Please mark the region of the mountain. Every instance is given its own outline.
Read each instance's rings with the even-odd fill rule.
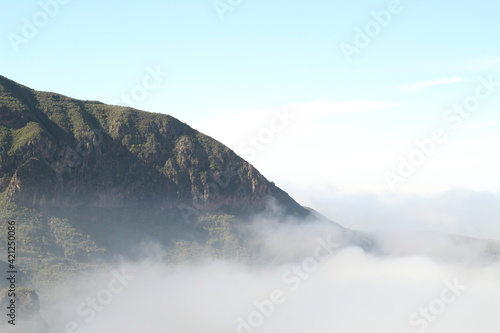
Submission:
[[[291,214],[306,215],[307,211],[227,147],[170,116],[145,112],[125,107],[111,106],[97,102],[76,100],[58,94],[35,91],[0,76],[0,177],[0,190],[15,202],[32,207],[66,208],[84,206],[107,207],[143,207],[147,206],[164,209],[178,208],[184,205],[205,210],[215,210],[249,212],[264,208],[266,197],[272,197]]]
[[[0,76],[0,165],[1,219],[17,220],[22,253],[25,262],[32,263],[38,269],[40,259],[49,261],[47,276],[55,275],[49,268],[67,265],[66,260],[88,262],[115,254],[133,254],[140,242],[157,242],[168,245],[181,239],[190,240],[211,237],[206,225],[216,223],[230,227],[233,220],[243,221],[253,214],[265,211],[266,207],[276,207],[283,216],[307,217],[310,213],[248,163],[227,147],[169,115],[146,112],[126,107],[107,105],[99,102],[77,100],[54,93],[37,91]],[[30,273],[30,265],[25,269]]]

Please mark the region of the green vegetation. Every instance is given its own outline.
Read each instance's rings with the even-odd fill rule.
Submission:
[[[62,280],[66,277],[82,272],[93,266],[89,259],[95,259],[104,253],[104,249],[99,248],[90,240],[88,235],[84,235],[75,228],[71,227],[67,220],[52,217],[48,219],[50,228],[47,228],[47,218],[43,214],[36,210],[24,207],[8,202],[3,198],[0,202],[0,221],[16,221],[16,264],[22,272],[28,275],[30,281],[24,281],[29,284],[34,283],[38,286],[42,286],[52,282],[56,282]],[[0,230],[0,247],[6,249],[7,229],[3,226]]]
[[[70,225],[69,220],[55,217],[51,217],[48,222],[53,235],[55,238],[55,242],[63,251],[65,258],[70,259],[86,261],[96,258],[102,257],[105,254],[106,250],[98,247],[89,235],[85,235],[77,229]]]
[[[10,129],[6,127],[2,126],[0,126],[0,152],[4,153],[8,151],[12,144],[12,134]]]
[[[44,131],[38,123],[33,122],[29,122],[26,126],[16,130],[12,130],[12,142],[11,147],[8,153],[13,155],[17,150],[26,145],[36,143],[36,141],[40,140]]]
[[[210,258],[223,259],[237,259],[241,261],[245,261],[249,259],[249,255],[244,246],[238,238],[234,229],[237,217],[223,214],[205,214],[197,219],[197,224],[204,230],[208,231],[208,236],[204,242],[196,241],[179,240],[175,242],[175,247],[167,254],[167,260],[174,262],[184,262],[188,260],[193,260]]]

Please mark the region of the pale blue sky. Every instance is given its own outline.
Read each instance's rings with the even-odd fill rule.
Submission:
[[[292,103],[305,103],[320,99],[331,101],[342,99],[406,99],[406,95],[396,97],[392,87],[451,76],[477,76],[476,63],[498,58],[500,47],[497,42],[498,1],[400,1],[403,9],[368,47],[348,65],[339,49],[339,42],[352,42],[355,26],[362,27],[371,20],[370,11],[387,8],[388,1],[277,0],[269,1],[245,0],[221,21],[209,0],[173,1],[92,1],[71,0],[25,45],[20,45],[17,54],[9,43],[8,32],[20,34],[24,17],[31,19],[40,9],[39,1],[1,1],[1,62],[4,75],[39,89],[57,91],[74,97],[109,101],[140,80],[146,66],[160,66],[172,76],[145,104],[143,108],[169,113],[180,118],[191,119],[199,117],[201,113],[211,114],[251,110]]]
[[[414,141],[429,138],[434,129],[443,127],[450,138],[410,177],[398,185],[395,194],[439,195],[452,191],[499,194],[500,87],[455,131],[443,119],[446,111],[475,92],[482,78],[492,76],[500,82],[500,45],[498,41],[500,3],[496,0],[400,0],[396,14],[370,38],[371,42],[348,61],[341,50],[341,43],[354,44],[357,27],[363,30],[375,21],[371,13],[389,9],[391,1],[366,0],[352,1],[322,0],[243,0],[221,19],[210,0],[171,1],[91,0],[68,0],[51,16],[44,14],[41,3],[53,3],[58,0],[16,1],[0,0],[0,74],[36,89],[56,92],[77,98],[124,104],[122,97],[140,87],[150,71],[157,69],[169,75],[133,105],[140,109],[170,114],[217,138],[245,157],[243,148],[249,137],[260,134],[272,117],[271,108],[294,106],[300,117],[261,149],[252,162],[269,178],[274,180],[302,202],[320,208],[345,224],[360,226],[361,222],[323,203],[325,198],[341,195],[394,195],[384,175],[397,171],[399,156],[408,157],[415,149]],[[17,46],[11,40],[23,36],[27,22],[44,25]],[[233,3],[238,0],[220,0]]]

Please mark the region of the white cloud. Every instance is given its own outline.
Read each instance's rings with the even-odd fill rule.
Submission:
[[[465,80],[464,78],[460,77],[446,77],[448,78],[443,78],[435,80],[416,83],[400,86],[399,85],[398,90],[410,92],[415,92],[423,90],[425,88],[433,86],[449,84],[464,82]]]
[[[327,102],[320,100],[315,102],[299,104],[292,104],[273,108],[261,109],[221,115],[200,120],[199,122],[193,124],[193,126],[208,134],[209,132],[220,133],[221,129],[227,129],[227,124],[250,125],[257,124],[269,119],[273,115],[273,111],[286,107],[292,110],[301,116],[301,119],[319,116],[369,111],[373,111],[396,106],[399,103],[363,100],[357,101],[345,101]]]
[[[290,192],[303,194],[301,203],[314,208],[341,225],[354,229],[375,232],[429,232],[450,233],[472,237],[487,238],[500,240],[500,210],[498,210],[498,203],[500,199],[500,192],[486,192],[463,190],[454,190],[442,193],[435,193],[430,195],[410,194],[340,193],[335,187],[325,185],[324,187],[316,186],[312,189],[292,188]]]
[[[386,255],[374,255],[354,246],[337,248],[329,247],[328,234],[337,234],[337,228],[318,222],[290,224],[268,221],[255,226],[260,247],[265,253],[263,264],[248,265],[230,260],[210,260],[169,265],[150,262],[141,264],[128,264],[118,270],[135,277],[118,294],[103,298],[112,275],[105,271],[80,277],[85,283],[74,281],[70,284],[58,283],[41,295],[42,311],[54,332],[64,332],[67,324],[72,322],[83,332],[145,332],[156,333],[181,331],[186,333],[203,332],[255,333],[288,332],[292,333],[359,332],[447,332],[468,333],[475,330],[482,332],[498,332],[498,303],[500,299],[500,288],[498,281],[500,266],[485,255],[484,248],[466,243],[456,244],[446,237],[381,237],[378,241]],[[83,303],[86,313],[94,313],[92,320],[78,311]]]
[[[330,142],[332,127],[324,128],[325,124],[334,122],[333,116],[339,114],[360,114],[364,112],[373,112],[397,106],[397,103],[376,101],[343,101],[331,102],[318,101],[309,103],[288,105],[283,107],[226,114],[202,120],[192,125],[197,129],[206,134],[211,136],[233,149],[245,159],[252,163],[257,161],[252,155],[258,156],[259,162],[272,159],[275,163],[291,158],[296,158],[297,152],[308,158],[313,148],[317,151],[318,156],[331,155],[325,149],[339,142]],[[243,148],[250,138],[257,137],[265,131],[272,130],[273,122],[277,112],[282,112],[286,109],[293,116],[284,127],[282,122],[277,123],[280,127],[277,131],[273,131],[273,137],[271,142],[259,144],[264,147],[253,154],[245,154],[250,150]],[[324,133],[321,142],[313,142],[320,132]],[[358,137],[356,142],[358,145],[362,138]],[[296,161],[292,164],[297,166],[300,161]],[[257,163],[258,168],[263,164]],[[345,127],[342,131],[349,131]],[[265,174],[269,170],[262,170]],[[339,134],[338,128],[335,132]],[[350,138],[352,144],[354,139]]]
[[[369,101],[352,101],[332,102],[318,101],[316,102],[298,105],[293,106],[297,111],[309,116],[319,116],[337,114],[357,112],[371,111],[383,109],[399,105],[396,103],[389,102]]]

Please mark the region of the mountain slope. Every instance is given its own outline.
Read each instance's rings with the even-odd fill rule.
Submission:
[[[25,271],[32,277],[36,275],[41,280],[50,280],[61,267],[80,267],[81,263],[90,264],[115,254],[133,256],[144,243],[156,242],[168,247],[175,246],[179,240],[218,243],[210,239],[214,237],[228,238],[228,231],[234,221],[243,221],[251,215],[264,211],[267,206],[278,207],[283,216],[307,217],[309,212],[227,147],[174,118],[164,114],[155,114],[124,107],[106,105],[99,102],[77,100],[53,93],[36,91],[0,76],[0,215],[3,220],[18,220],[19,249]],[[0,244],[4,240],[2,228]]]
[[[56,94],[35,91],[0,76],[0,190],[15,202],[32,207],[48,207],[59,208],[83,206],[110,207],[153,206],[159,208],[178,208],[181,204],[204,210],[252,211],[264,208],[266,196],[274,197],[290,214],[307,215],[306,211],[284,192],[265,179],[254,167],[243,160],[228,148],[172,117],[89,101],[80,101]]]

